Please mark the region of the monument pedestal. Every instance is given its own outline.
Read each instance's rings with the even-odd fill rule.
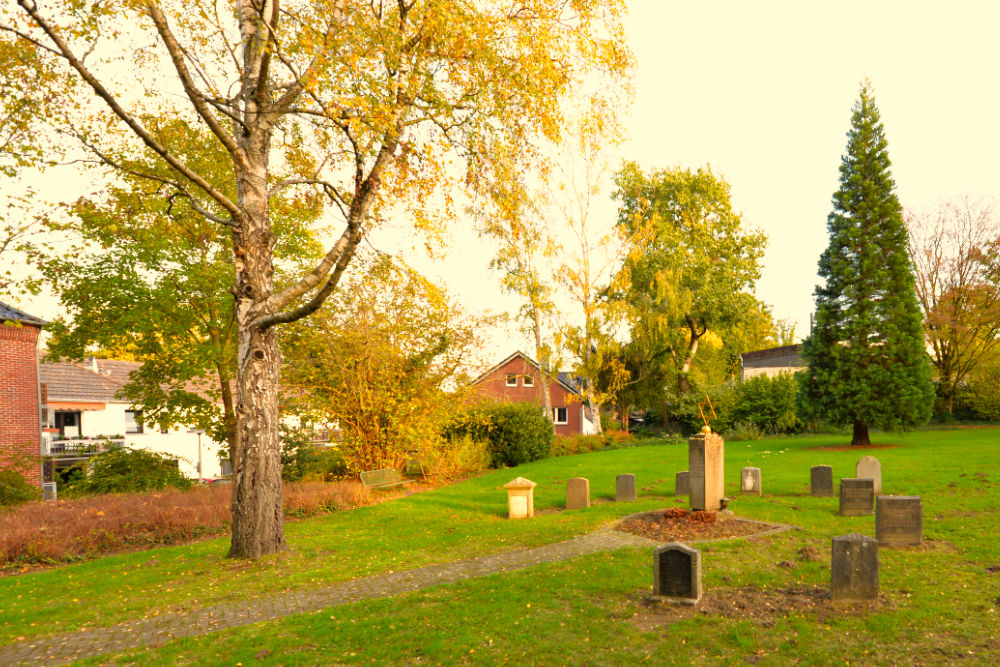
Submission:
[[[701,433],[689,439],[689,474],[690,506],[691,510],[714,511],[721,509],[721,500],[724,496],[724,440],[720,435],[713,433]]]

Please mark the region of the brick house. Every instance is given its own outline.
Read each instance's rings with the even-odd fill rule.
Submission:
[[[741,381],[745,380],[758,375],[765,375],[769,377],[775,377],[780,374],[785,373],[793,374],[808,367],[801,356],[802,344],[794,344],[769,349],[753,351],[740,354],[742,368],[741,375]]]
[[[40,454],[41,441],[40,414],[41,401],[39,380],[38,341],[44,321],[0,302],[0,469],[15,468],[30,482],[40,486],[42,481]]]
[[[544,407],[544,396],[541,382],[543,375],[540,365],[519,350],[491,368],[472,382],[473,393],[479,401],[492,400],[506,402],[532,402]],[[561,372],[558,376],[547,374],[552,412],[551,418],[557,435],[589,434],[595,432],[589,409],[583,405],[580,392],[574,386],[573,375]]]

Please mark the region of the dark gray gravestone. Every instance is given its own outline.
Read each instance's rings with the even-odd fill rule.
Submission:
[[[668,601],[695,604],[702,596],[700,551],[681,543],[670,543],[656,549],[654,553],[654,595]]]
[[[634,474],[624,474],[616,476],[616,501],[620,502],[627,501],[636,501],[636,486]]]
[[[874,483],[872,479],[843,478],[840,481],[840,507],[839,512],[841,516],[856,516],[872,514],[874,506]]]
[[[688,471],[681,471],[675,474],[675,495],[690,495],[690,480]]]
[[[855,602],[878,603],[879,582],[878,573],[879,568],[878,541],[870,537],[858,534],[833,537],[832,544],[831,573],[831,589],[833,602]]]
[[[42,485],[43,496],[43,500],[49,501],[50,500],[56,500],[58,496],[57,493],[57,482],[44,482]]]
[[[878,495],[876,501],[876,537],[882,547],[918,545],[922,543],[922,504],[920,496],[900,496]]]
[[[827,465],[820,465],[811,467],[811,495],[815,497],[824,497],[833,495],[833,482],[832,467]]]
[[[761,484],[761,472],[759,468],[753,467],[744,467],[741,472],[741,493],[750,494],[762,495]]]
[[[590,506],[589,487],[589,480],[586,478],[573,478],[567,481],[567,498],[566,509],[575,509],[586,508]]]
[[[877,458],[870,456],[864,456],[856,463],[856,478],[865,479],[872,479],[874,483],[874,491],[876,496],[882,494],[882,474],[881,465]]]

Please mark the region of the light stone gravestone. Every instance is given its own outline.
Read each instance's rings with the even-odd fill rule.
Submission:
[[[720,435],[713,433],[701,433],[689,439],[689,466],[690,506],[691,510],[714,511],[721,509],[721,500],[724,496],[724,440]]]
[[[922,543],[922,504],[920,496],[901,496],[879,495],[876,500],[876,538],[881,546],[907,546],[918,545]]]
[[[566,509],[575,509],[586,508],[590,506],[589,481],[587,478],[573,478],[567,481],[567,496]]]
[[[57,487],[57,482],[42,482],[43,500],[50,501],[57,500],[58,496]]]
[[[689,471],[681,471],[675,474],[675,495],[690,495],[690,486]]]
[[[840,503],[839,510],[840,516],[858,516],[872,514],[874,506],[874,485],[872,479],[842,478],[840,482],[840,492],[839,497]]]
[[[508,490],[509,519],[514,519],[529,518],[533,517],[533,488],[538,485],[534,482],[522,477],[518,477],[503,486]]]
[[[634,474],[623,474],[616,477],[616,501],[621,502],[628,502],[636,500],[636,486]]]
[[[833,495],[833,478],[832,467],[828,465],[820,465],[811,467],[811,495],[815,497],[825,497]]]
[[[657,548],[654,553],[654,578],[653,595],[667,601],[695,605],[702,596],[700,551],[681,543],[673,542]]]
[[[870,456],[865,456],[858,460],[856,467],[856,478],[863,479],[872,479],[874,483],[874,492],[876,496],[882,494],[882,474],[881,465],[877,458]]]
[[[750,494],[762,495],[761,482],[761,472],[759,468],[753,467],[744,467],[741,472],[741,493]]]
[[[878,603],[879,575],[878,540],[857,533],[833,538],[832,543],[831,574],[831,589],[833,602],[857,602]]]

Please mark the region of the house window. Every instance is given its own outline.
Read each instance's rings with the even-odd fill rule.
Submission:
[[[527,375],[523,375],[522,380],[523,386],[528,387],[534,387],[534,377]]]
[[[565,407],[554,407],[553,410],[553,422],[556,424],[568,424],[568,409]]]
[[[143,433],[142,420],[142,410],[125,410],[125,432],[128,434],[139,434]]]
[[[505,377],[505,385],[509,387],[514,387],[518,386],[517,379],[518,376],[514,374],[507,374]]]

